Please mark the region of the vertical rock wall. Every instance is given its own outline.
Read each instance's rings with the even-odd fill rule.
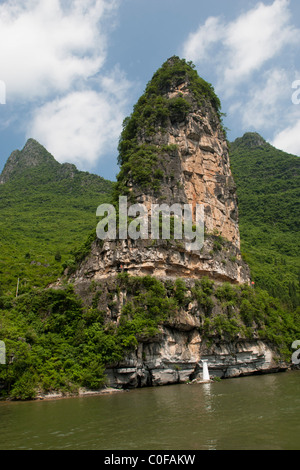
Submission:
[[[95,243],[91,255],[83,264],[77,274],[81,278],[88,276],[97,280],[117,272],[120,268],[133,275],[143,275],[148,274],[162,278],[169,277],[197,278],[206,275],[214,279],[238,283],[250,283],[249,269],[241,258],[236,189],[231,172],[227,143],[218,108],[215,103],[217,99],[208,84],[203,83],[194,70],[184,62],[177,58],[170,58],[148,85],[145,94],[138,102],[124,129],[120,142],[120,159],[121,169],[118,179],[119,196],[130,195],[130,200],[146,205],[149,215],[152,204],[165,204],[170,207],[174,204],[189,204],[194,210],[197,204],[204,206],[205,243],[201,250],[189,252],[184,244],[170,239],[168,243],[140,240],[136,242],[129,239],[125,241],[107,241],[104,245]]]

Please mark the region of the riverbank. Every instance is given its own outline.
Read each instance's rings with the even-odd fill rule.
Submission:
[[[152,388],[154,387],[148,387],[120,388],[106,387],[99,390],[92,391],[94,390],[79,389],[78,393],[68,394],[60,392],[47,394],[39,394],[34,400],[44,401],[45,400],[54,400],[72,398],[77,398],[92,397],[104,395],[109,395],[127,392],[131,390],[135,390],[139,388]],[[160,385],[155,386],[154,388],[158,387],[163,387],[182,384],[191,385],[198,385],[212,383],[230,379],[246,378],[250,376],[267,375],[278,374],[283,373],[294,370],[299,370],[299,367],[287,366],[288,367],[269,370],[260,371],[249,373],[250,374],[240,375],[235,377],[221,378],[217,376],[211,376],[210,380],[204,380],[200,377],[190,381]]]
[[[74,393],[55,392],[46,394],[42,393],[38,393],[36,397],[31,399],[25,400],[18,400],[10,398],[4,398],[0,399],[0,402],[15,402],[20,401],[18,402],[25,401],[29,402],[40,401],[46,401],[67,399],[74,398],[95,397],[93,396],[110,395],[125,392],[129,390],[110,388],[112,387],[108,387],[98,390],[92,390],[80,389],[78,392]]]
[[[108,387],[103,389],[94,391],[93,390],[89,390],[81,389],[76,393],[70,394],[72,393],[66,394],[65,394],[61,392],[46,394],[40,394],[34,399],[37,400],[41,400],[39,401],[48,400],[52,400],[72,398],[77,398],[97,396],[106,395],[111,395],[115,393],[119,393],[127,391],[125,390]]]
[[[38,392],[35,398],[24,400],[19,400],[11,398],[0,398],[0,402],[7,402],[28,401],[26,402],[43,401],[58,400],[74,398],[96,397],[97,396],[118,394],[141,388],[149,388],[164,387],[174,385],[181,385],[185,384],[190,385],[197,384],[197,385],[217,382],[230,379],[235,379],[252,376],[277,374],[290,371],[300,371],[300,366],[292,364],[281,368],[266,370],[257,370],[256,372],[252,372],[235,376],[221,378],[212,374],[209,380],[204,380],[201,376],[191,380],[182,381],[145,387],[119,388],[108,386],[98,390],[90,390],[82,388],[75,393],[58,391],[50,393],[44,393]]]

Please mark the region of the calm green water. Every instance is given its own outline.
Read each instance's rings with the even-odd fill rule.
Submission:
[[[200,385],[178,385],[166,387],[135,390],[114,395],[53,401],[21,403],[0,403],[0,450],[32,449],[37,450],[189,450],[265,449],[300,450],[300,371],[277,374],[226,380],[219,383]]]

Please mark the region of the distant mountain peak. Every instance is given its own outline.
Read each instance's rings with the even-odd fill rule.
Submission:
[[[12,152],[6,163],[0,178],[0,185],[12,186],[13,191],[18,187],[30,192],[32,187],[36,192],[40,187],[51,192],[53,187],[58,191],[68,192],[70,194],[84,194],[87,190],[90,194],[93,187],[97,194],[110,193],[112,186],[111,182],[98,175],[78,170],[74,164],[70,163],[60,163],[38,142],[30,137],[27,141],[22,150],[16,150]]]
[[[45,147],[35,140],[31,138],[27,140],[27,141],[24,147],[21,152],[20,152],[27,163],[27,166],[36,166],[42,163],[49,162],[54,163],[52,162],[58,163],[52,155],[47,151]]]
[[[25,148],[29,146],[32,146],[43,147],[39,142],[32,138],[29,138],[26,143],[24,147]]]
[[[10,156],[7,161],[0,177],[0,184],[3,184],[16,177],[22,175],[23,172],[28,169],[40,166],[56,167],[60,165],[50,153],[38,142],[30,137],[27,141],[23,149],[14,151]]]
[[[269,145],[263,137],[259,134],[255,132],[247,132],[241,138],[237,138],[234,142],[235,145],[238,146],[249,148],[256,148],[263,147]]]

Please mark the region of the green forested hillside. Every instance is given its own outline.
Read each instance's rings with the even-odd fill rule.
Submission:
[[[0,291],[15,293],[19,278],[19,290],[20,294],[33,287],[43,287],[54,281],[62,274],[63,264],[72,258],[71,251],[80,246],[89,234],[96,226],[96,208],[109,196],[112,184],[99,176],[79,171],[74,165],[66,164],[60,164],[38,143],[30,139],[22,151],[15,151],[9,159],[0,178],[0,214]]]
[[[299,290],[300,272],[300,158],[281,151],[272,146],[256,133],[247,133],[230,145],[231,165],[237,188],[239,203],[241,241],[244,257],[250,266],[253,278],[257,286],[267,290],[272,295],[279,298],[293,307],[300,305],[300,294]]]
[[[202,320],[201,335],[209,341],[214,341],[215,334],[224,341],[258,337],[277,346],[280,357],[289,361],[292,342],[299,339],[299,221],[299,160],[273,148],[256,134],[248,134],[231,145],[232,168],[238,189],[242,248],[245,258],[250,265],[256,289],[246,286],[216,285],[206,277],[197,282],[190,293],[182,280],[163,283],[153,278],[132,278],[120,273],[115,285],[105,294],[103,285],[91,285],[92,305],[88,309],[75,294],[71,284],[60,289],[44,289],[61,275],[64,265],[75,261],[74,250],[83,246],[91,232],[95,231],[97,206],[111,197],[112,183],[104,180],[98,176],[80,172],[72,165],[61,165],[38,143],[31,140],[21,152],[15,152],[8,161],[0,178],[0,340],[5,341],[7,361],[0,369],[0,396],[21,399],[34,398],[38,392],[56,391],[75,392],[81,387],[97,389],[105,383],[105,365],[120,361],[127,351],[136,347],[138,337],[151,337],[156,334],[158,325],[177,314],[190,302],[197,302]],[[114,309],[114,299],[123,288],[128,294],[128,301],[123,305],[121,319],[118,326],[104,321],[108,309]],[[103,304],[99,301],[101,293],[107,297]],[[213,316],[212,309],[215,304],[219,313]],[[18,278],[20,282],[18,298],[16,292]]]

